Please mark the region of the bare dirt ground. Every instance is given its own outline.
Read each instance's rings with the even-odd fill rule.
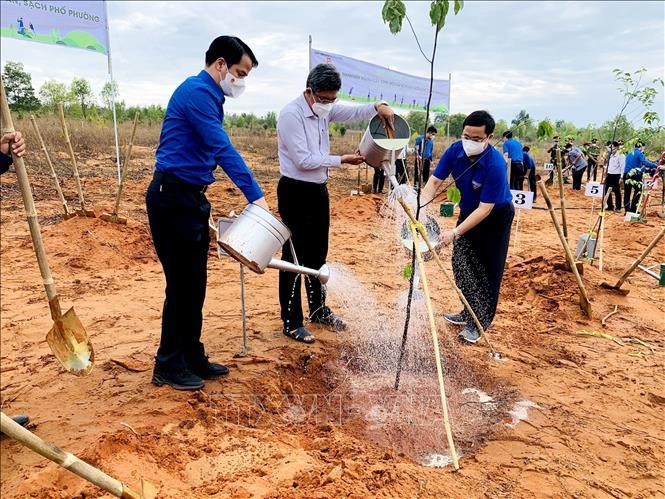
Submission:
[[[230,259],[217,260],[212,246],[203,336],[211,357],[232,367],[229,378],[209,382],[200,393],[183,393],[150,385],[152,359],[158,343],[164,280],[151,243],[143,201],[154,155],[149,147],[134,147],[135,159],[120,211],[130,218],[127,227],[79,217],[63,222],[49,176],[30,172],[45,242],[63,308],[74,307],[86,327],[96,351],[96,367],[87,378],[74,377],[59,367],[44,340],[51,322],[15,177],[11,171],[1,178],[1,406],[6,414],[29,413],[35,433],[136,487],[141,477],[159,486],[160,497],[403,497],[579,497],[648,498],[665,496],[665,290],[639,269],[626,283],[632,292],[625,297],[599,287],[602,280],[615,280],[656,234],[663,222],[652,208],[647,224],[628,224],[616,213],[607,218],[604,271],[586,265],[583,279],[592,298],[593,319],[581,315],[573,274],[553,268],[565,258],[548,213],[541,209],[523,213],[517,246],[509,256],[498,313],[490,335],[495,347],[506,355],[507,362],[489,361],[485,345],[458,348],[459,361],[474,371],[484,391],[500,390],[536,403],[527,420],[510,429],[508,413],[499,414],[492,429],[475,442],[460,440],[462,470],[426,468],[409,457],[408,430],[378,437],[375,426],[351,407],[351,393],[339,375],[341,335],[313,326],[318,341],[312,347],[293,342],[280,333],[276,272],[247,275],[249,356],[235,357],[241,346],[238,265]],[[379,196],[349,197],[357,173],[337,172],[330,183],[332,202],[331,261],[346,264],[364,284],[378,294],[395,287],[396,278],[376,261]],[[1,497],[76,498],[106,496],[99,490],[3,436],[1,443]],[[111,209],[115,185],[108,155],[80,161],[86,195],[98,214]],[[215,217],[243,208],[243,199],[223,175],[209,191]],[[591,201],[567,188],[570,241],[589,229]],[[276,207],[276,162],[250,153],[249,157],[272,207]],[[437,313],[460,307],[457,299],[431,261],[428,265]],[[438,319],[443,351],[457,332]],[[71,206],[75,206],[75,187],[71,174],[61,180]],[[665,243],[659,244],[645,264],[665,263]],[[581,331],[603,331],[622,342],[577,334]],[[602,328],[601,319],[617,305],[620,311]],[[452,399],[459,396],[459,387],[452,380],[447,388]],[[465,424],[453,415],[456,435]],[[454,364],[450,364],[449,379],[455,379]],[[631,343],[626,337],[638,338],[646,344]],[[294,418],[294,407],[305,416]],[[557,189],[550,192],[557,204]]]

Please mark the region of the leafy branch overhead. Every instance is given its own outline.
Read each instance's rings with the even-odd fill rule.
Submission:
[[[383,7],[382,16],[384,23],[388,24],[391,33],[396,34],[400,32],[402,28],[403,21],[406,16],[406,8],[403,0],[386,0]],[[432,0],[429,14],[432,25],[435,26],[437,33],[444,27],[450,4],[449,0]],[[454,0],[454,14],[457,15],[462,8],[464,4],[463,0]]]

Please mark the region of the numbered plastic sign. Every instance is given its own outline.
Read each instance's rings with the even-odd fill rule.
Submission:
[[[543,166],[545,171],[553,171],[554,169],[554,164],[552,163],[544,163],[544,165]]]
[[[511,190],[512,197],[513,197],[512,201],[515,208],[520,209],[532,209],[534,193],[530,191],[515,190]]]
[[[589,197],[598,198],[603,198],[603,191],[604,186],[599,182],[595,182],[591,181],[586,183],[585,190],[585,196]]]

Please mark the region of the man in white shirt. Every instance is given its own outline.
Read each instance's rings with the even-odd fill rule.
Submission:
[[[329,154],[329,122],[351,122],[370,119],[378,113],[384,124],[393,127],[394,114],[391,108],[384,102],[359,106],[337,104],[337,94],[341,88],[341,77],[333,65],[319,64],[308,75],[305,91],[281,110],[277,123],[278,141],[278,153],[281,175],[277,189],[278,210],[283,221],[292,233],[292,240],[298,262],[307,267],[318,269],[326,262],[330,219],[328,190],[326,185],[329,168],[338,168],[344,163],[358,165],[365,160],[358,152],[338,156]],[[279,295],[284,334],[298,341],[312,343],[315,337],[304,327],[300,288],[300,277],[290,272],[279,272]],[[320,282],[306,277],[305,282],[311,322],[327,325],[338,331],[345,329],[346,324],[325,305],[325,297]],[[282,259],[294,262],[289,243],[283,246]]]
[[[607,172],[605,182],[605,192],[607,193],[610,189],[614,192],[608,197],[607,206],[607,210],[612,211],[621,211],[622,207],[621,200],[621,195],[620,182],[625,166],[625,155],[620,152],[619,142],[615,141],[611,145],[611,153],[607,165]],[[613,202],[612,195],[615,197],[615,203]]]

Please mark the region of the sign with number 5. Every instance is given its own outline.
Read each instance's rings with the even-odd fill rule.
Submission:
[[[585,196],[589,197],[598,198],[603,198],[603,185],[599,182],[595,182],[591,181],[586,183],[585,190]]]
[[[520,209],[532,209],[534,193],[530,191],[515,190],[511,190],[512,197],[513,197],[512,201],[515,208]]]

